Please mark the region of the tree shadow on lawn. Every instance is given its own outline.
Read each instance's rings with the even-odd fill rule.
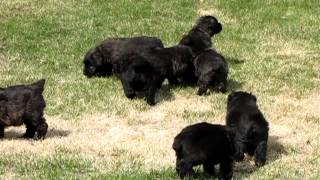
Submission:
[[[64,130],[52,128],[49,128],[47,133],[45,139],[59,137],[67,137],[72,132],[69,130]],[[15,129],[12,129],[8,131],[5,131],[5,137],[3,138],[11,140],[18,139],[23,139],[22,137],[24,133],[24,132],[13,130]]]

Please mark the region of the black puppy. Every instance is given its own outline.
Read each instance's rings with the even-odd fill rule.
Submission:
[[[4,128],[10,126],[19,126],[24,123],[27,129],[25,134],[22,136],[25,138],[33,138],[36,132],[38,139],[44,139],[47,132],[48,126],[43,116],[43,112],[46,105],[42,94],[44,89],[45,80],[43,79],[29,85],[18,85],[6,88],[0,88],[0,138],[4,138]]]
[[[227,88],[228,66],[228,65],[223,56],[218,53],[214,50],[212,49],[208,49],[203,52],[198,56],[194,59],[195,74],[198,79],[198,83],[199,89],[197,93],[199,95],[203,95],[207,90],[209,86],[209,85],[213,85],[213,87],[217,90],[222,92],[226,92]]]
[[[114,64],[114,69],[115,73],[119,74],[119,78],[121,79],[125,93],[128,98],[132,98],[139,92],[148,90],[147,100],[148,104],[153,105],[155,104],[154,98],[156,94],[154,94],[157,89],[161,88],[163,81],[167,78],[170,84],[174,84],[178,83],[178,78],[186,69],[194,57],[192,51],[188,46],[179,45],[174,47],[166,48],[157,48],[149,50],[144,51],[138,54],[127,55],[122,58],[118,62]]]
[[[89,50],[86,54],[83,62],[84,64],[84,73],[87,77],[98,76],[108,76],[112,74],[113,65],[118,59],[127,54],[138,53],[147,49],[150,49],[158,47],[164,47],[160,39],[153,37],[139,36],[141,37],[125,38],[112,38],[104,40],[103,42],[96,47]]]
[[[238,154],[237,156],[236,156],[238,160],[242,160],[244,157],[243,153],[247,153],[252,156],[253,154],[255,158],[255,164],[258,166],[262,166],[265,164],[266,160],[268,133],[269,129],[268,124],[263,115],[256,104],[257,100],[255,96],[251,94],[244,92],[239,91],[231,93],[228,97],[227,110],[226,123],[235,133],[235,142]]]
[[[203,16],[198,19],[198,20],[196,24],[190,31],[187,35],[185,35],[179,43],[181,45],[185,45],[190,46],[195,54],[196,55],[198,55],[208,48],[211,48],[212,44],[211,39],[214,35],[219,33],[222,29],[222,26],[215,17],[211,16]]]
[[[158,48],[152,49],[148,51],[144,51],[141,55],[146,58],[149,63],[157,70],[160,75],[161,80],[162,79],[167,78],[170,84],[177,84],[178,82],[178,78],[183,75],[186,70],[187,70],[188,66],[192,65],[193,59],[194,59],[194,55],[190,47],[182,45],[177,45],[179,46],[175,46],[167,48]]]
[[[211,124],[204,122],[185,127],[174,139],[173,148],[175,150],[177,159],[176,162],[176,170],[179,176],[183,179],[186,176],[194,176],[193,166],[201,165],[202,164],[205,172],[206,172],[210,175],[215,175],[215,170],[214,165],[219,164],[220,166],[220,172],[222,179],[231,179],[233,175],[233,156],[234,152],[233,137],[233,133],[225,126]]]
[[[145,93],[147,103],[150,105],[155,105],[155,95],[156,91],[162,83],[164,79],[160,79],[160,75],[158,71],[142,56],[136,54],[132,54],[124,57],[118,63],[122,65],[116,65],[116,72],[122,83],[123,89],[125,94],[127,98],[131,99],[135,97],[136,95],[141,93]]]

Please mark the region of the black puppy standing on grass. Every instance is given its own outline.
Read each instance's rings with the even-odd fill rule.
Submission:
[[[37,132],[37,139],[44,139],[47,132],[48,126],[43,116],[43,112],[46,105],[42,94],[44,90],[45,79],[43,79],[29,85],[18,85],[10,87],[4,88],[0,88],[0,138],[4,138],[4,128],[10,126],[19,126],[25,124],[27,129],[25,134],[22,136],[25,138],[33,138]]]
[[[194,63],[195,70],[195,74],[198,79],[198,83],[199,89],[197,93],[198,95],[202,95],[206,93],[210,85],[213,85],[214,89],[218,91],[225,93],[227,90],[227,81],[229,69],[228,68],[228,64],[227,62],[222,55],[218,53],[214,50],[212,49],[208,49],[203,52],[195,58]]]
[[[231,179],[233,175],[233,156],[235,153],[233,138],[233,132],[229,130],[226,126],[211,124],[204,122],[199,123],[185,127],[174,139],[173,148],[175,151],[177,160],[176,161],[176,170],[179,176],[183,178],[186,176],[194,176],[195,173],[192,166],[203,165],[204,171],[210,175],[215,175],[215,165],[220,164],[220,175],[222,179]]]
[[[255,164],[258,166],[262,166],[266,163],[267,148],[268,134],[269,128],[268,123],[259,109],[257,105],[257,100],[255,96],[249,93],[239,91],[231,93],[228,97],[227,110],[226,123],[235,133],[235,144],[237,148],[237,160],[242,160],[244,157],[244,153],[248,153],[252,157],[254,154],[255,160]]]
[[[112,75],[113,70],[113,64],[117,62],[119,58],[127,54],[138,53],[142,51],[150,49],[160,47],[164,47],[160,39],[154,37],[140,36],[139,37],[125,38],[110,38],[105,40],[100,44],[94,48],[90,49],[86,54],[83,62],[84,64],[84,69],[83,73],[88,77],[98,76],[99,77],[108,76]]]
[[[182,77],[182,81],[188,83],[194,83],[198,81],[197,83],[199,87],[197,94],[201,95],[205,94],[209,86],[209,85],[213,85],[215,89],[221,92],[226,92],[227,87],[228,65],[223,56],[215,51],[214,49],[211,49],[212,43],[211,38],[216,34],[220,33],[222,29],[222,26],[215,17],[211,16],[204,16],[200,17],[196,24],[188,34],[184,36],[180,43],[191,47],[196,56],[194,60],[192,65],[188,67],[188,69]]]
[[[181,45],[185,45],[191,47],[196,56],[203,52],[209,48],[211,48],[212,44],[211,38],[216,34],[220,33],[222,29],[222,26],[215,17],[211,16],[203,16],[198,19],[198,20],[196,24],[182,39],[179,43]]]
[[[121,80],[126,97],[131,99],[141,92],[146,91],[146,100],[149,105],[155,105],[155,94],[157,90],[161,88],[163,81],[167,78],[170,84],[174,84],[178,83],[178,78],[185,71],[189,64],[193,60],[194,56],[191,49],[187,46],[180,45],[168,48],[156,48],[144,51],[140,53],[132,54],[124,56],[116,63],[114,68],[115,72]]]

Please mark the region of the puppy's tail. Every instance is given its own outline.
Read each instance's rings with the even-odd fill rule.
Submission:
[[[33,89],[39,92],[40,93],[42,93],[44,91],[45,79],[42,79],[30,85],[32,89]]]

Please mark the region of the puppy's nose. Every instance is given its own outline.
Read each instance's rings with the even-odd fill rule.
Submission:
[[[220,23],[216,23],[218,24],[214,27],[214,31],[216,34],[221,32],[222,30],[222,24]]]

